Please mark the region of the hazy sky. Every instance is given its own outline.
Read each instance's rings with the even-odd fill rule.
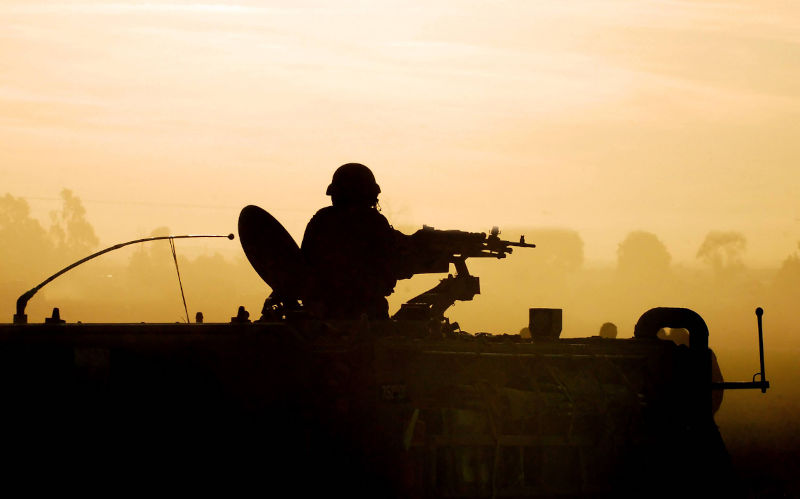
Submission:
[[[334,168],[345,162],[360,161],[372,167],[382,188],[381,205],[393,223],[477,230],[517,226],[568,226],[581,232],[589,260],[613,260],[617,244],[634,228],[655,231],[678,260],[690,262],[708,230],[740,230],[748,236],[747,263],[777,263],[796,248],[800,227],[800,5],[795,1],[704,2],[700,1],[430,1],[136,2],[3,0],[0,6],[0,192],[28,198],[35,215],[45,219],[64,186],[82,198],[103,244],[114,244],[167,224],[175,233],[234,232],[239,208],[254,202],[275,214],[299,240],[308,217],[329,201],[323,194]]]

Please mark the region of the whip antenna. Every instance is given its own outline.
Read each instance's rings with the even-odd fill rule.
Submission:
[[[169,242],[172,254],[176,269],[181,295],[186,316],[187,323],[190,323],[189,318],[187,305],[183,288],[178,264],[174,242],[174,238],[169,238]]]
[[[56,278],[77,266],[108,252],[133,244],[158,240],[169,239],[171,243],[173,239],[194,238],[220,238],[224,237],[230,240],[234,239],[233,233],[226,235],[182,235],[158,236],[138,239],[115,245],[92,254],[82,259],[75,262],[52,275],[35,287],[24,293],[17,299],[16,306],[16,312],[13,319],[14,324],[23,324],[27,323],[27,317],[25,310],[28,301],[43,287]]]

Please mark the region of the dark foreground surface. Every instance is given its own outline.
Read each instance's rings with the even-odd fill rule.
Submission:
[[[58,325],[0,326],[0,390],[5,457],[14,464],[6,469],[7,479],[26,477],[29,488],[99,486],[148,489],[164,482],[181,490],[216,487],[287,491],[297,496],[345,494],[352,497],[570,497],[668,496],[690,493],[744,495],[739,484],[752,478],[734,476],[731,462],[710,415],[708,380],[697,381],[690,349],[659,340],[570,339],[536,343],[509,336],[430,339],[423,324],[384,322],[345,323]]]

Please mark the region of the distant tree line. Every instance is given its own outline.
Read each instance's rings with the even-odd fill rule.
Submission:
[[[789,303],[800,291],[800,257],[796,250],[768,274],[755,274],[742,263],[748,242],[741,232],[709,231],[697,249],[696,258],[707,270],[690,270],[675,263],[664,242],[652,233],[641,229],[630,232],[618,245],[616,266],[598,269],[585,267],[584,243],[578,232],[564,228],[531,228],[524,231],[529,240],[537,243],[537,248],[526,253],[520,250],[503,262],[469,261],[470,270],[481,277],[482,295],[471,305],[456,305],[456,313],[474,316],[476,321],[517,323],[523,319],[514,315],[532,306],[555,306],[578,309],[586,321],[599,324],[623,315],[632,315],[651,305],[708,303],[709,308],[760,302],[765,296],[777,303]],[[177,286],[177,277],[168,244],[159,242],[124,250],[127,261],[121,265],[118,258],[98,259],[60,279],[30,305],[42,314],[53,304],[69,304],[74,318],[118,321],[185,320]],[[79,197],[67,188],[60,192],[60,207],[50,213],[47,225],[32,217],[27,200],[7,194],[0,199],[0,295],[9,316],[16,297],[58,269],[97,250],[99,241]],[[216,254],[189,258],[178,255],[190,312],[203,311],[207,319],[227,320],[242,303],[256,316],[269,290],[241,255],[232,259]],[[423,275],[409,281],[399,281],[396,295],[390,301],[393,307],[429,287]],[[169,229],[162,227],[153,230],[153,235],[169,234]],[[502,235],[514,240],[513,230]],[[441,276],[427,276],[434,283]]]

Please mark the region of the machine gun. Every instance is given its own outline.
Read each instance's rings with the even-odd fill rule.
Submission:
[[[469,301],[480,292],[479,278],[470,274],[466,265],[466,258],[504,258],[513,252],[513,247],[535,248],[535,244],[526,243],[523,234],[518,242],[499,239],[499,227],[493,227],[490,234],[469,232],[454,230],[437,230],[429,226],[424,227],[411,236],[412,246],[410,250],[408,274],[448,272],[450,263],[455,265],[456,275],[449,274],[434,287],[404,303],[392,318],[402,320],[439,320],[446,329],[452,331],[459,328],[457,324],[450,325],[448,320],[443,316],[444,311],[458,301]]]

